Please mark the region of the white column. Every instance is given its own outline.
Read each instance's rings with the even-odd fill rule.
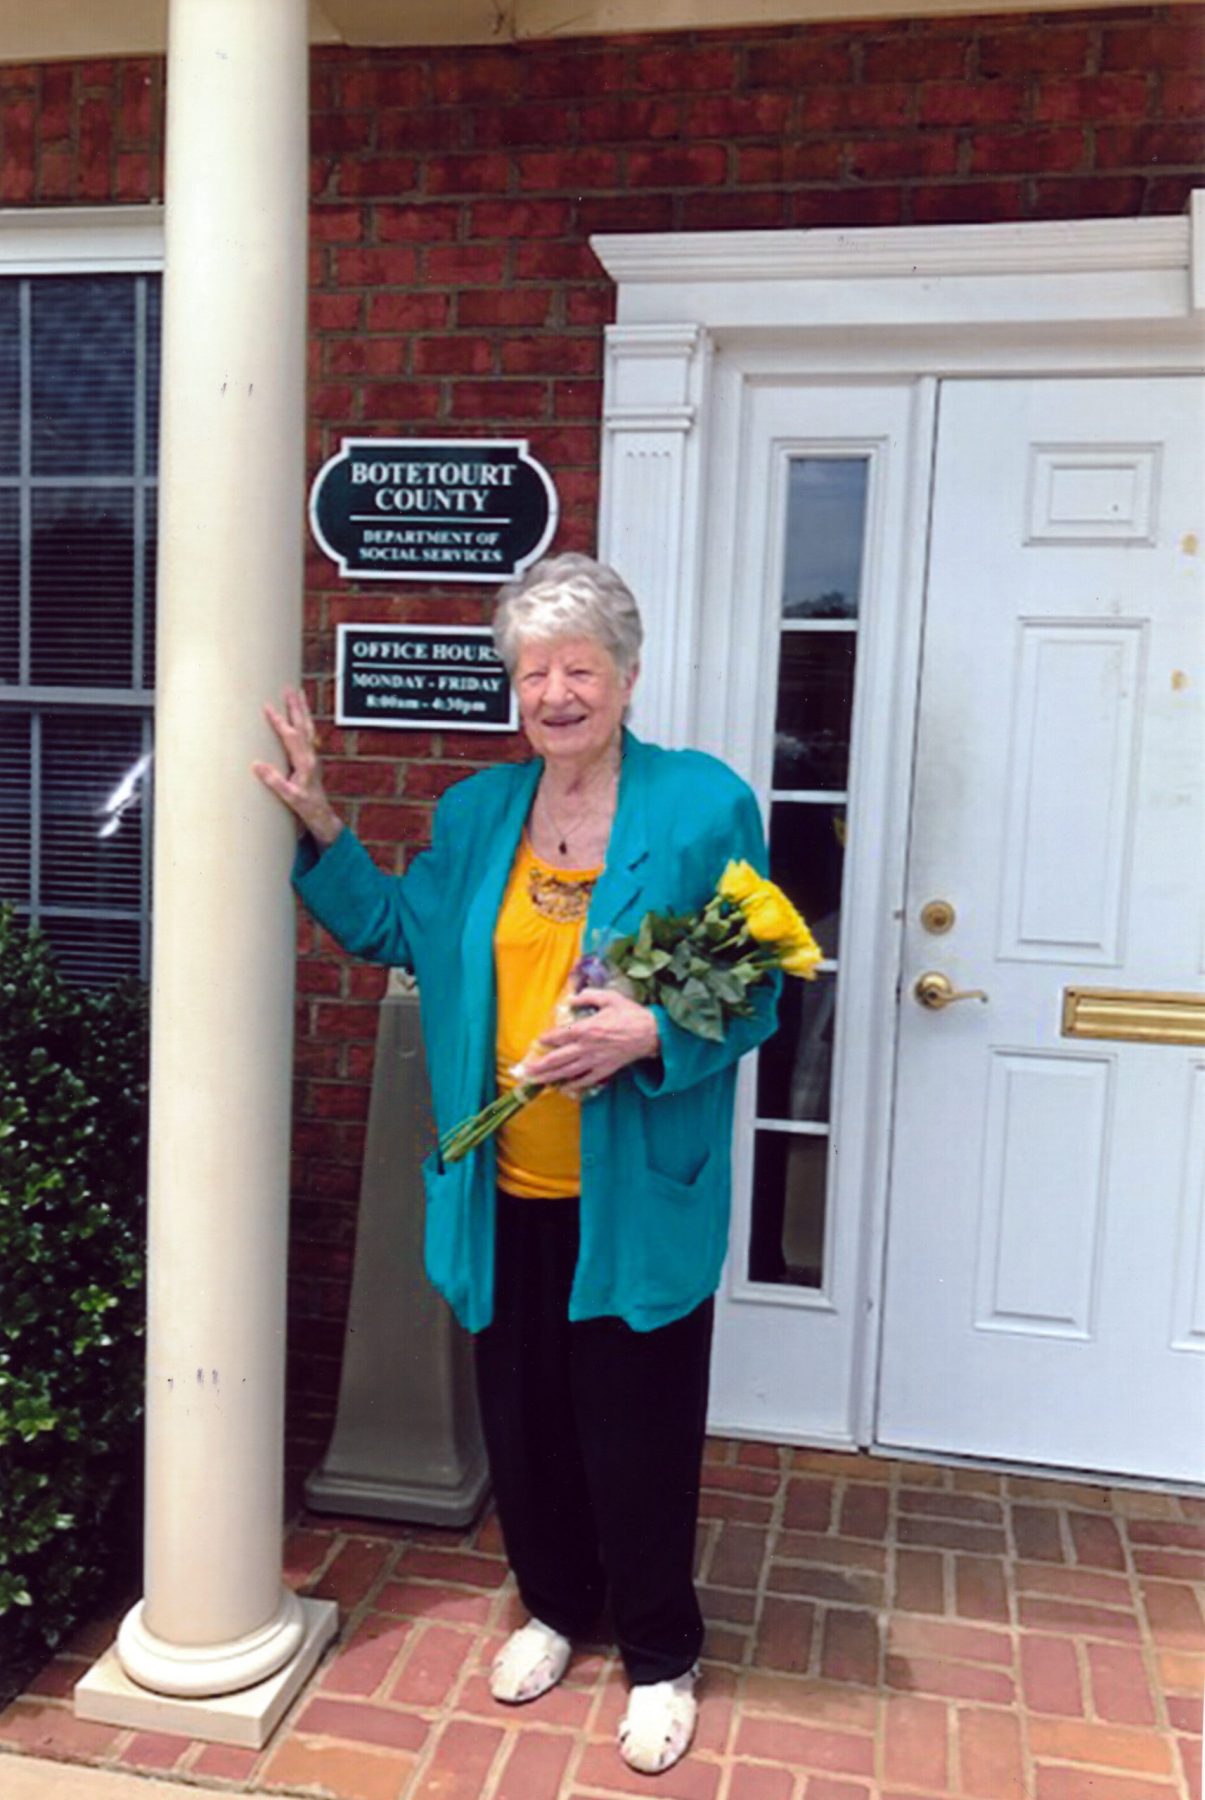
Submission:
[[[170,0],[169,30],[153,952],[145,1599],[125,1618],[118,1640],[119,1667],[99,1665],[77,1690],[77,1711],[243,1742],[262,1741],[334,1629],[334,1607],[299,1603],[281,1580],[285,1288],[294,926],[287,875],[295,834],[286,815],[250,776],[249,763],[274,751],[260,704],[297,677],[302,582],[307,156],[307,0]]]

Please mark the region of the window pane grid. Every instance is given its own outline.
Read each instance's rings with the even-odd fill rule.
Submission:
[[[160,282],[154,276],[73,276],[0,279],[0,411],[13,422],[7,435],[0,418],[0,897],[46,931],[68,976],[92,983],[147,971],[149,960],[150,784],[114,831],[102,838],[104,802],[131,765],[151,748]]]

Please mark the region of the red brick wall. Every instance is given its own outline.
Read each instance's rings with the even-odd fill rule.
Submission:
[[[310,463],[316,467],[344,433],[526,435],[556,478],[563,508],[559,548],[594,546],[602,337],[613,295],[585,241],[591,232],[922,223],[1178,212],[1205,160],[1205,6],[756,30],[429,52],[320,52],[314,57]],[[293,1453],[303,1463],[320,1451],[333,1399],[352,1253],[360,1157],[381,973],[348,963],[304,920],[300,926],[297,1150],[292,1275]],[[161,194],[161,67],[135,61],[0,71],[0,204],[141,201]],[[434,798],[478,760],[522,752],[518,744],[471,734],[336,730],[324,727],[330,785],[377,856],[398,868],[425,839]],[[339,619],[484,620],[489,599],[479,588],[341,583],[318,554],[307,565],[305,669],[322,713],[330,717],[333,626]]]
[[[162,63],[154,58],[35,66],[0,65],[0,207],[142,203],[162,196]]]

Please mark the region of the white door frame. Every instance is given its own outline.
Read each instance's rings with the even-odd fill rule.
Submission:
[[[634,719],[638,729],[662,743],[716,745],[700,662],[711,483],[717,462],[740,451],[725,429],[733,423],[732,386],[751,379],[818,381],[984,376],[1190,373],[1205,370],[1205,190],[1198,190],[1183,216],[917,228],[597,236],[591,245],[618,287],[617,323],[607,330],[599,552],[637,583],[648,633]],[[907,796],[914,738],[923,543],[898,628],[896,684],[886,703],[877,764],[894,769],[897,788],[878,825],[881,872],[873,904],[902,889],[907,836]],[[856,1442],[873,1441],[890,1127],[891,1044],[874,1081],[876,1130],[867,1144],[858,1305],[867,1322],[857,1367]],[[882,921],[878,939],[898,984],[898,943]]]

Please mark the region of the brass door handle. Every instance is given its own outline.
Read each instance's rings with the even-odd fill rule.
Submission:
[[[975,999],[987,1003],[988,995],[982,990],[958,990],[944,973],[937,971],[926,971],[917,978],[913,990],[916,1000],[929,1010],[939,1010],[957,1001]]]

